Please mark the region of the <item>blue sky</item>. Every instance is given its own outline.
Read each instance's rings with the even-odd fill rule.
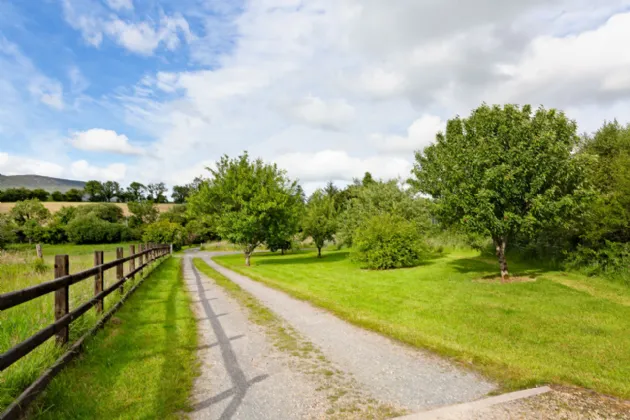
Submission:
[[[630,52],[630,0],[524,0],[517,2],[474,0],[469,2],[420,0],[251,0],[39,0],[17,1],[0,0],[0,174],[30,173],[79,179],[114,179],[122,183],[163,181],[170,185],[188,182],[223,154],[236,155],[244,150],[279,164],[311,190],[329,180],[343,184],[369,170],[381,178],[407,177],[413,161],[413,151],[428,145],[450,116],[466,114],[481,102],[529,104],[560,108],[577,121],[582,131],[593,131],[607,118],[627,122],[630,109]]]

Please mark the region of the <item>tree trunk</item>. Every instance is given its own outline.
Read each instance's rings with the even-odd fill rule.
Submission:
[[[250,259],[251,253],[249,252],[245,252],[245,265],[249,267],[250,265]]]
[[[318,258],[321,258],[321,247],[318,247]]]
[[[505,254],[506,245],[507,241],[505,237],[494,238],[494,243],[498,260],[500,266],[502,284],[503,282],[504,284],[509,277],[507,262]]]
[[[281,250],[281,256],[282,254],[283,256],[285,251],[283,247]]]

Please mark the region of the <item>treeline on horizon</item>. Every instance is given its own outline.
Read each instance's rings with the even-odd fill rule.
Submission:
[[[123,203],[144,201],[148,200],[158,204],[168,203],[166,183],[152,183],[145,185],[138,182],[131,182],[127,188],[122,187],[117,181],[107,181],[103,182],[95,180],[87,181],[83,189],[71,189],[65,192],[56,191],[51,193],[43,189],[11,188],[0,190],[0,202],[17,202],[36,199],[42,202],[118,202]],[[174,186],[171,198],[173,203],[183,204],[190,192],[200,180],[196,179],[193,183],[181,186]]]

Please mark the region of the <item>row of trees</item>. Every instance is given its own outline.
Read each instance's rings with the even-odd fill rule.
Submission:
[[[447,231],[464,235],[470,243],[480,247],[490,241],[498,259],[502,280],[509,277],[507,258],[510,252],[526,257],[551,259],[575,266],[586,266],[598,272],[627,271],[630,256],[630,129],[615,122],[607,123],[593,135],[578,136],[576,124],[562,112],[542,108],[482,105],[466,118],[457,117],[448,121],[445,133],[438,133],[434,144],[415,154],[416,162],[410,178],[404,183],[375,181],[369,174],[341,191],[331,184],[306,198],[299,185],[274,165],[266,164],[260,160],[250,161],[247,153],[233,160],[224,156],[188,198],[190,213],[211,219],[219,236],[243,247],[247,265],[254,248],[264,244],[272,250],[287,249],[295,238],[310,237],[320,250],[327,240],[350,247],[352,258],[365,267],[383,269],[415,265],[434,251],[427,245],[431,236]]]
[[[145,185],[138,182],[132,182],[124,189],[118,182],[112,181],[101,182],[94,180],[86,182],[84,189],[71,189],[64,193],[57,191],[50,193],[42,189],[12,188],[0,191],[0,202],[16,202],[34,199],[41,201],[66,202],[80,202],[84,201],[97,202],[132,202],[151,201],[155,203],[167,203],[167,189],[165,183],[152,183]],[[198,187],[202,179],[198,178],[191,183],[186,185],[173,187],[172,199],[173,203],[184,203],[191,191]]]

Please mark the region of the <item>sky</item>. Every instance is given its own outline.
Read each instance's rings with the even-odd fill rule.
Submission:
[[[449,118],[466,115],[481,103],[514,103],[562,109],[577,122],[580,132],[593,132],[607,119],[630,123],[630,0],[106,0],[0,0],[0,174],[34,174],[84,180],[163,182],[170,186],[188,183],[224,154],[234,157],[247,150],[251,156],[276,163],[310,191],[332,180],[341,186],[369,170],[376,179],[407,178],[414,161],[414,152],[430,144]]]

